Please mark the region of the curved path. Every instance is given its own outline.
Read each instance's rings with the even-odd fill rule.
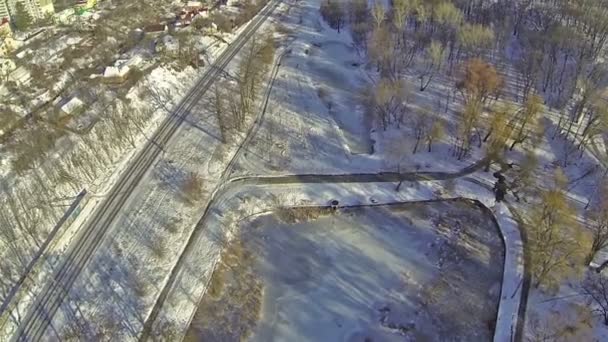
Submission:
[[[315,194],[317,198],[312,198],[317,205],[326,205],[330,199],[339,198],[343,205],[377,205],[377,203],[408,202],[436,199],[435,191],[446,187],[441,181],[456,180],[457,184],[456,191],[451,198],[465,198],[477,201],[487,208],[495,204],[491,190],[492,184],[472,175],[486,166],[487,160],[481,160],[454,173],[440,172],[422,172],[400,173],[392,172],[341,174],[298,174],[278,176],[246,176],[230,178],[234,165],[255,135],[264,120],[270,94],[281,59],[290,51],[286,50],[277,60],[274,66],[257,119],[248,131],[246,137],[222,174],[220,183],[214,190],[196,227],[188,240],[182,253],[162,291],[146,324],[146,328],[140,340],[148,340],[152,326],[171,291],[178,281],[178,277],[184,272],[187,258],[195,251],[208,223],[209,213],[216,210],[230,200],[248,192],[260,190],[269,193],[279,193],[281,188],[288,188],[287,195],[305,191],[308,195]],[[521,334],[521,324],[525,310],[519,310],[525,304],[527,291],[523,289],[529,283],[524,280],[524,254],[522,240],[517,223],[508,206],[498,205],[494,213],[496,221],[500,229],[505,246],[505,255],[502,286],[495,332],[494,342],[515,341]],[[410,191],[404,187],[399,193],[394,191],[395,184],[401,182],[414,182],[427,188],[428,191]],[[337,193],[335,197],[328,197],[328,189],[333,186],[343,189],[342,193],[355,202],[344,202]],[[393,191],[385,191],[386,198],[376,197],[372,200],[369,196],[378,187],[384,187]],[[367,187],[367,191],[348,191],[363,186]],[[472,184],[478,187],[478,191],[470,192]]]
[[[482,204],[487,208],[494,204],[493,193],[487,190],[492,184],[477,177],[465,176],[472,174],[485,166],[485,161],[480,161],[456,173],[431,172],[407,173],[345,174],[323,175],[288,175],[272,177],[258,176],[232,178],[222,185],[214,195],[188,243],[191,247],[186,249],[185,254],[194,247],[208,222],[205,222],[209,212],[227,206],[231,199],[258,191],[277,196],[305,192],[314,205],[326,205],[330,199],[339,199],[341,206],[362,205],[374,205],[399,202],[403,203],[437,199],[436,190],[445,188],[444,180],[456,179],[455,191],[446,198],[464,198],[474,200]],[[494,215],[501,232],[505,247],[505,255],[502,286],[495,332],[494,341],[516,341],[521,304],[525,300],[523,288],[524,280],[523,245],[517,223],[507,205],[497,205],[494,211]],[[404,187],[398,192],[394,191],[395,184],[401,181],[409,181],[422,188]],[[183,254],[181,259],[185,260],[188,256]],[[175,267],[182,268],[182,262]],[[374,199],[369,198],[373,193]]]

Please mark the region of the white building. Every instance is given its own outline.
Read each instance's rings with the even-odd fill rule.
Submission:
[[[5,18],[9,18],[10,16],[9,7],[6,0],[0,0],[0,21]]]
[[[25,9],[29,12],[33,19],[40,19],[44,18],[48,14],[54,14],[54,9],[52,0],[0,0],[0,20],[5,17],[11,18],[15,15],[17,2],[20,2],[24,4]]]
[[[61,107],[61,111],[62,111],[64,115],[76,115],[79,111],[83,109],[85,105],[78,97],[73,97],[66,103],[62,106]]]

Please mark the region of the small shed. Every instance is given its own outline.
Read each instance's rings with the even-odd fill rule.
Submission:
[[[135,56],[127,60],[120,60],[116,62],[114,66],[109,66],[105,68],[103,73],[102,80],[106,83],[117,84],[125,82],[128,78],[132,68],[139,67],[142,61],[141,56]]]
[[[85,106],[84,102],[78,98],[79,97],[74,96],[66,103],[60,108],[63,115],[70,116],[75,116],[81,113]]]
[[[188,1],[185,8],[186,11],[189,12],[199,11],[203,9],[204,8],[202,2],[198,1]]]
[[[103,81],[107,83],[121,83],[125,82],[128,77],[129,70],[128,66],[119,67],[113,66],[109,66],[105,68],[103,75]]]
[[[148,33],[152,33],[163,32],[167,30],[167,25],[160,23],[156,23],[154,24],[150,24],[145,26],[143,30],[144,32]]]

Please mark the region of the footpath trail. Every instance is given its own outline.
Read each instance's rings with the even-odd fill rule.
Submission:
[[[229,202],[247,195],[271,194],[275,197],[304,193],[313,205],[327,206],[330,200],[337,199],[341,206],[375,206],[383,204],[415,202],[438,199],[436,190],[445,188],[445,180],[456,180],[456,188],[445,199],[461,198],[475,201],[493,214],[500,230],[505,249],[505,253],[502,286],[494,338],[494,342],[515,341],[521,334],[524,311],[527,294],[524,267],[524,249],[518,223],[509,205],[499,204],[495,206],[491,183],[474,174],[485,166],[486,162],[483,160],[454,173],[434,172],[400,173],[334,174],[335,175],[320,174],[238,177],[227,180],[214,195],[208,206],[193,235],[200,235],[208,223],[207,217],[211,207],[213,212],[221,212],[223,208],[229,207]],[[399,191],[395,191],[396,183],[409,182]],[[182,262],[188,259],[188,255],[182,255]],[[176,268],[183,267],[181,262]],[[193,243],[199,239],[192,239]]]

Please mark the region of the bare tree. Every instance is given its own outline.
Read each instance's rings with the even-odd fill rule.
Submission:
[[[573,305],[568,305],[567,310],[559,311],[552,311],[548,314],[544,313],[542,316],[536,312],[532,312],[530,316],[528,332],[525,339],[526,342],[558,342],[581,341],[588,341],[592,340],[592,332],[591,317],[589,311],[585,306]]]
[[[228,115],[229,113],[226,107],[224,95],[216,83],[213,89],[213,109],[215,113],[217,118],[222,140],[222,143],[226,143],[230,134],[231,127],[230,122]]]
[[[462,74],[456,85],[457,89],[462,95],[465,103],[473,103],[484,104],[493,96],[497,98],[503,86],[503,79],[494,67],[490,64],[478,58],[474,58],[465,62],[462,68]]]
[[[602,317],[604,325],[608,326],[608,277],[600,273],[592,272],[587,272],[587,275],[580,288],[581,293],[590,299],[589,303],[592,308],[592,311]]]
[[[591,234],[591,244],[590,249],[585,259],[585,263],[588,264],[592,261],[596,253],[605,248],[608,247],[608,199],[604,197],[601,202],[592,209],[586,219],[586,226],[589,230]]]
[[[443,62],[445,58],[446,52],[444,48],[439,41],[432,41],[428,47],[426,51],[425,60],[425,65],[423,71],[419,77],[420,81],[420,91],[424,91],[428,87],[436,73],[441,69]]]
[[[461,115],[458,127],[459,135],[456,147],[454,150],[455,155],[459,160],[465,157],[469,153],[473,136],[473,132],[477,127],[481,113],[481,104],[477,102],[465,103],[465,106]]]
[[[510,147],[512,151],[516,144],[522,143],[526,140],[530,133],[530,129],[527,129],[529,125],[533,126],[533,130],[539,123],[538,120],[543,108],[542,105],[542,99],[537,95],[530,96],[525,103],[523,109],[518,112],[517,121],[516,126],[517,124],[516,133],[513,142]]]
[[[443,138],[446,134],[445,129],[445,125],[443,120],[437,117],[433,121],[430,129],[427,134],[426,139],[427,142],[428,152],[432,152],[432,146],[434,142]]]
[[[428,137],[430,129],[432,125],[433,116],[431,112],[424,108],[422,108],[414,113],[412,118],[413,126],[415,137],[415,143],[411,154],[416,154],[421,140],[425,137]]]
[[[534,285],[537,289],[540,285],[549,290],[556,290],[563,279],[576,273],[584,258],[585,239],[574,218],[575,210],[568,201],[565,194],[567,183],[565,175],[558,168],[553,186],[541,194],[541,202],[534,208],[530,222],[526,227],[528,232],[531,258],[531,272],[534,278]]]
[[[381,77],[396,79],[399,53],[394,35],[389,25],[383,23],[380,27],[374,28],[370,36],[367,44],[369,57],[372,62],[377,65],[377,68],[380,73]]]
[[[344,24],[345,18],[345,11],[342,5],[342,2],[338,0],[326,0],[321,4],[320,11],[325,20],[329,25],[331,27],[339,32]]]
[[[401,80],[394,80],[386,78],[381,78],[375,86],[369,85],[364,91],[363,98],[365,103],[374,116],[381,124],[385,131],[391,124],[396,124],[398,128],[401,123],[405,109],[405,104],[407,99],[408,93],[405,82]]]
[[[375,2],[372,8],[372,13],[371,11],[373,21],[376,29],[379,29],[382,25],[385,19],[386,13],[386,11],[382,2],[378,1],[376,2]]]

